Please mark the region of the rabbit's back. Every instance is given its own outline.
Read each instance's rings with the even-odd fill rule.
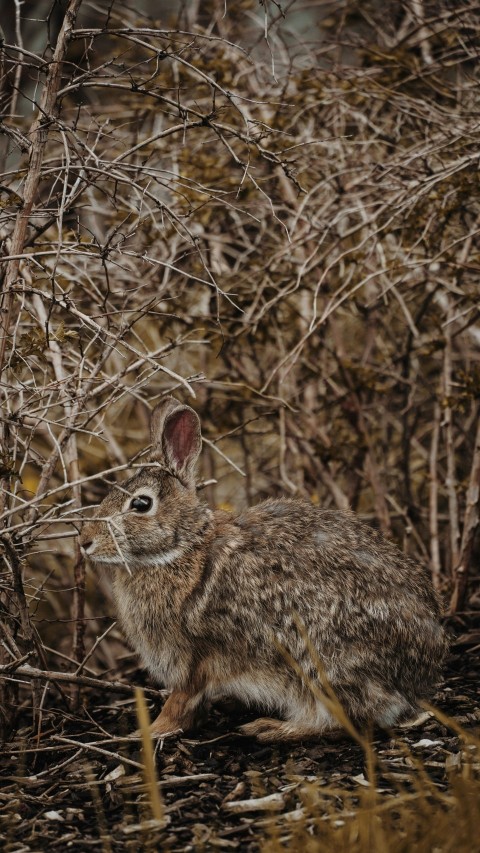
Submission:
[[[412,616],[417,612],[437,617],[440,611],[438,598],[434,592],[426,569],[403,553],[393,544],[350,512],[321,510],[304,501],[288,499],[266,501],[234,517],[222,518],[209,544],[207,574],[190,594],[192,598],[205,596],[205,602],[215,593],[224,599],[223,591],[230,582],[234,586],[236,602],[255,611],[255,601],[266,599],[275,611],[299,608],[306,614],[310,608],[320,616],[318,606],[327,607],[332,617],[339,608],[339,618],[351,610],[371,613],[373,618],[382,618],[382,612],[405,614],[408,608]]]

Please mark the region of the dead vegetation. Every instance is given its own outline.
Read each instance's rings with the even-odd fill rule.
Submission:
[[[211,505],[236,507],[281,493],[304,496],[327,507],[351,506],[427,564],[463,639],[441,707],[468,728],[479,715],[470,681],[478,607],[478,501],[480,482],[478,75],[479,3],[442,0],[295,3],[147,4],[143,14],[125,4],[70,0],[62,5],[15,0],[6,16],[1,55],[0,183],[2,432],[0,517],[1,715],[5,746],[5,812],[9,850],[38,849],[38,836],[51,845],[106,850],[168,841],[172,849],[294,844],[311,849],[418,849],[427,824],[433,834],[424,849],[448,850],[446,820],[468,831],[477,790],[471,754],[437,720],[418,735],[443,744],[428,748],[433,773],[393,745],[407,790],[402,793],[384,776],[387,745],[377,743],[379,781],[368,788],[351,779],[364,772],[365,752],[357,746],[303,746],[289,752],[261,750],[234,737],[219,714],[218,731],[162,747],[159,768],[168,827],[144,829],[152,814],[137,747],[113,741],[133,712],[132,684],[143,680],[113,621],[107,592],[86,571],[75,538],[86,505],[96,502],[142,446],[150,410],[164,392],[194,399],[207,435],[201,479]],[[250,816],[222,804],[238,787],[230,802],[276,795],[269,803],[282,817]],[[471,842],[450,838],[452,849],[474,850]]]
[[[22,728],[5,748],[0,807],[6,850],[17,852],[53,848],[79,850],[166,850],[228,849],[274,851],[293,849],[345,851],[383,851],[480,850],[477,829],[479,801],[478,758],[478,671],[474,651],[467,653],[453,659],[446,687],[436,696],[444,712],[437,718],[426,714],[417,726],[370,739],[313,742],[295,746],[266,747],[239,736],[235,728],[252,715],[217,711],[200,733],[157,743],[155,771],[136,742],[121,734],[135,727],[135,700],[131,697],[112,703],[99,690],[90,690],[88,706],[82,715],[72,714],[57,693],[42,716],[41,738],[32,737],[29,727]]]

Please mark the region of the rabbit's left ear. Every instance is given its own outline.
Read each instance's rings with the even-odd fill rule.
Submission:
[[[175,409],[184,408],[182,404],[178,400],[173,397],[168,395],[163,397],[154,409],[151,416],[150,423],[151,444],[155,454],[160,456],[162,452],[162,441],[164,424],[168,415],[172,413]]]
[[[193,486],[195,465],[201,450],[201,429],[199,417],[194,410],[170,397],[165,399],[152,413],[151,431],[152,443],[155,456],[162,458],[180,479]]]

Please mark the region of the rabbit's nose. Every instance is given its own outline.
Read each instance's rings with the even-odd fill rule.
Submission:
[[[93,543],[93,540],[89,539],[85,540],[82,540],[80,544],[81,549],[83,553],[88,554],[89,550]]]

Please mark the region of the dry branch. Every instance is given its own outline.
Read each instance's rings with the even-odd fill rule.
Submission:
[[[472,567],[472,561],[475,538],[479,528],[480,474],[480,415],[477,420],[477,427],[469,482],[467,491],[462,536],[458,561],[454,567],[454,587],[450,605],[451,612],[455,613],[465,607],[467,589],[470,571]]]
[[[55,118],[57,110],[57,97],[61,81],[62,68],[67,52],[77,14],[83,0],[69,0],[52,59],[48,66],[47,74],[38,108],[38,115],[34,121],[28,135],[30,142],[29,160],[23,192],[23,202],[17,217],[14,230],[10,240],[9,253],[15,257],[8,261],[4,272],[2,296],[0,303],[0,377],[4,371],[6,350],[9,338],[14,297],[13,287],[17,280],[20,264],[19,256],[24,252],[27,230],[38,191],[43,160],[50,127]]]
[[[134,685],[116,681],[88,677],[65,672],[40,670],[27,664],[19,664],[17,660],[15,663],[15,677],[20,676],[30,679],[37,679],[43,681],[55,683],[60,682],[79,685],[103,690],[108,693],[125,693],[134,692]],[[158,698],[166,698],[168,691],[145,688],[146,695]],[[0,678],[8,679],[12,668],[12,664],[0,665]]]

